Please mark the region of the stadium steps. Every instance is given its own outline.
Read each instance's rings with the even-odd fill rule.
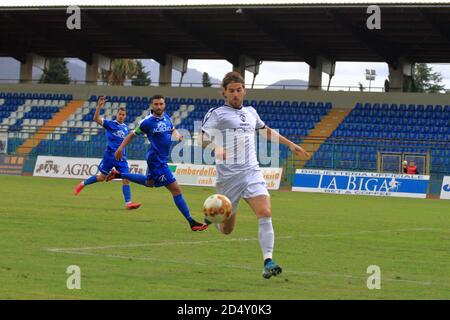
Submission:
[[[309,152],[311,157],[320,147],[332,134],[347,116],[351,111],[352,109],[333,108],[328,114],[321,119],[321,120],[310,133],[300,146]],[[300,157],[295,159],[294,164],[295,169],[299,169],[303,168],[309,158]]]
[[[296,169],[302,169],[308,161],[326,140],[350,113],[352,109],[333,108],[327,115],[322,118],[322,119],[308,135],[300,146],[304,149],[309,152],[310,158],[302,157],[290,157],[287,164],[287,169],[285,174],[294,173]]]
[[[175,127],[182,123],[184,119],[188,118],[191,112],[195,111],[195,106],[193,105],[181,105],[179,109],[174,112],[171,118],[171,120],[173,123],[173,124]]]
[[[61,125],[63,121],[67,120],[77,109],[83,105],[84,101],[82,100],[73,100],[64,107],[60,109],[60,111],[56,113],[52,119],[51,119],[40,128],[38,132],[28,139],[17,149],[17,153],[26,155],[30,153],[34,147],[38,146],[41,140],[45,139],[48,134],[52,133],[55,129]]]

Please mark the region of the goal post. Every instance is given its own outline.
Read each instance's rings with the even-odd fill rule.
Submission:
[[[412,160],[416,166],[419,174],[425,175],[429,175],[430,171],[430,153],[400,152],[378,152],[378,173],[397,173],[402,174],[402,163],[406,160],[409,164]]]

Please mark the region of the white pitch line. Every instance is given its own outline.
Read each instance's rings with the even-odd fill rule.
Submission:
[[[403,229],[381,230],[365,230],[352,232],[344,233],[340,233],[318,234],[300,234],[296,236],[301,237],[330,237],[347,236],[351,236],[361,234],[381,233],[398,232],[413,232],[420,231],[418,232],[425,231],[445,231],[443,230],[431,228],[411,228],[409,229]]]
[[[87,247],[75,248],[49,248],[44,250],[54,252],[76,251],[93,250],[98,250],[120,248],[131,248],[140,247],[159,246],[182,245],[204,244],[217,243],[229,242],[240,241],[257,241],[259,238],[234,238],[230,239],[219,239],[215,240],[193,241],[168,241],[151,243],[135,244],[114,245],[104,246]],[[291,236],[281,236],[276,239],[287,239],[294,238]]]
[[[44,250],[53,252],[68,251],[100,250],[106,249],[123,248],[131,248],[155,246],[187,245],[209,243],[218,243],[240,241],[257,241],[257,238],[235,238],[231,239],[223,239],[199,241],[168,241],[152,243],[132,244],[97,246],[90,247],[70,248],[48,248]],[[377,230],[366,230],[344,233],[311,234],[297,234],[295,237],[306,238],[311,238],[350,236],[361,234],[379,233],[400,232],[432,231],[443,231],[443,230],[431,228],[410,228],[408,229]],[[279,236],[275,239],[291,239],[295,236]]]
[[[193,262],[180,261],[174,260],[167,260],[150,257],[145,257],[128,256],[109,254],[101,254],[85,252],[69,251],[65,251],[61,250],[56,252],[61,253],[78,255],[113,258],[128,260],[152,261],[155,262],[170,263],[186,265],[193,265],[210,268],[215,266],[209,263]],[[346,278],[358,279],[362,280],[366,280],[365,276],[360,276],[340,274],[329,274],[317,272],[305,271],[288,270],[283,272],[286,274],[290,274],[303,275],[323,277]],[[429,286],[434,284],[430,281],[422,281],[399,279],[385,278],[383,277],[382,281],[400,282],[409,283],[418,285]],[[245,266],[239,265],[219,265],[223,267],[238,269],[252,271],[259,271],[261,270]]]

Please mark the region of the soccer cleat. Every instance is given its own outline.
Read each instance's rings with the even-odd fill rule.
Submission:
[[[141,203],[135,203],[129,202],[131,203],[126,204],[125,208],[128,210],[138,209],[141,205]]]
[[[267,260],[264,265],[263,273],[262,274],[263,278],[268,279],[273,276],[277,276],[277,275],[281,274],[282,270],[281,266],[280,266],[275,263],[274,263],[272,259],[267,259]]]
[[[83,182],[80,182],[76,187],[74,190],[74,195],[78,195],[84,187],[84,186]]]
[[[205,224],[209,226],[212,222],[210,221],[206,218],[204,218],[204,220]]]
[[[192,222],[190,222],[190,226],[192,231],[203,231],[207,229],[208,227],[208,225],[207,224],[203,224],[195,221],[196,220],[192,220]]]
[[[116,179],[120,178],[120,172],[116,171],[118,170],[112,169],[110,173],[106,176],[106,182],[108,182],[114,179]]]

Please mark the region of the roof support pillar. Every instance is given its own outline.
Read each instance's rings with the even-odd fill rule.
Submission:
[[[111,68],[111,59],[100,54],[93,53],[92,56],[91,64],[86,64],[85,79],[85,83],[93,85],[97,85],[98,80],[100,75],[100,71],[101,69],[110,70]]]
[[[176,58],[175,56],[171,54],[167,54],[166,57],[165,62],[167,63],[163,64],[160,64],[159,73],[159,86],[171,86],[172,82],[172,72],[174,60]]]
[[[25,63],[23,62],[20,63],[20,83],[32,83],[33,75],[33,67],[37,67],[41,69],[45,69],[46,62],[45,58],[36,54],[30,53],[25,55]]]

